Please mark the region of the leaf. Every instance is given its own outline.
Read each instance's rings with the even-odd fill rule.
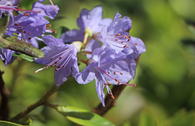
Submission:
[[[83,109],[78,108],[74,107],[70,107],[58,106],[54,108],[58,111],[58,112],[62,114],[69,120],[80,125],[89,126],[113,126],[115,125],[111,123],[111,122],[96,114]]]
[[[23,54],[13,54],[13,55],[23,59],[29,62],[33,62],[33,60],[34,62],[33,57]]]
[[[1,121],[0,119],[0,126],[28,126],[26,125],[16,124],[16,123],[5,121]]]

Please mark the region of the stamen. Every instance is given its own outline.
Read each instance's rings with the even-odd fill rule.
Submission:
[[[119,71],[114,71],[113,73],[114,75],[118,74],[123,75],[123,73]]]
[[[108,94],[110,95],[112,99],[116,99],[115,98],[112,92],[108,86],[106,86]]]
[[[35,73],[37,73],[49,67],[44,67],[42,68],[41,68],[35,71]]]
[[[108,86],[112,85],[111,84],[107,82],[108,83],[103,84],[107,86]]]
[[[124,85],[132,87],[136,87],[136,84],[123,83],[118,80],[117,79],[112,77],[110,74],[110,72],[107,72],[102,69],[98,67],[97,67],[99,70],[110,78],[117,82],[119,86],[120,85]],[[114,76],[115,75],[118,73],[121,75],[123,75],[123,73],[118,71],[113,72]],[[108,86],[110,84],[107,82],[108,83],[104,84]]]
[[[69,62],[71,59],[71,55],[68,53],[72,50],[68,48],[68,49],[65,50],[52,57],[51,60],[54,60],[52,61],[47,65],[49,66],[56,67],[55,70],[57,71],[62,68],[66,66]],[[65,60],[63,57],[66,57],[66,58]],[[65,56],[69,56],[67,57]]]
[[[46,24],[47,29],[48,28],[51,28],[52,25],[50,24]]]
[[[90,51],[81,51],[80,53],[88,54],[92,54],[92,52]]]
[[[56,58],[57,57],[58,57],[67,51],[70,51],[70,49],[68,48],[66,49],[63,51],[62,51],[59,53],[55,55],[50,58],[52,60]]]
[[[29,16],[31,14],[29,13],[24,13],[24,16]]]
[[[0,6],[0,9],[10,10],[19,11],[29,12],[40,13],[40,11],[27,10],[23,9],[14,8],[14,6],[9,6],[11,7],[5,6]]]
[[[114,99],[115,99],[114,95],[111,93],[113,92],[109,93],[109,94],[113,100]]]
[[[54,33],[58,32],[57,31],[53,29],[52,30],[52,25],[50,24],[46,24],[46,28],[49,32]]]
[[[128,84],[123,84],[131,87],[136,87],[138,85],[134,84],[132,84],[126,83]]]
[[[117,43],[118,44],[122,45],[123,46],[115,45],[114,46],[121,48],[127,48],[128,46],[127,42],[130,41],[130,36],[125,34],[126,33],[118,33],[114,35],[114,39],[113,41]],[[113,39],[113,37],[111,38],[112,39]]]
[[[70,54],[68,53],[72,50],[68,48],[66,49],[65,50],[60,52],[61,53],[57,53],[57,54],[53,56],[49,59],[51,61],[46,65],[48,66],[39,69],[34,72],[37,73],[47,68],[51,67],[55,67],[55,71],[57,71],[64,67],[66,67],[66,66],[70,61],[72,56],[70,52]],[[65,57],[67,58],[64,58]]]
[[[57,33],[57,31],[52,29],[50,29],[52,33]]]
[[[71,55],[68,55],[68,56],[65,61],[61,64],[59,64],[59,67],[58,65],[56,69],[57,71],[62,68],[63,68],[68,64],[71,59]]]
[[[120,84],[120,81],[115,78],[114,78],[111,76],[105,71],[99,67],[97,67],[99,70],[109,77],[115,81],[119,84]]]

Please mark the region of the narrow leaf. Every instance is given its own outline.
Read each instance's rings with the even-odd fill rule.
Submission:
[[[0,120],[0,126],[28,126],[26,125],[16,124],[16,123],[5,121]]]
[[[58,106],[54,108],[58,111],[58,112],[62,114],[69,120],[77,124],[87,126],[114,126],[114,124],[113,124],[109,121],[102,117],[96,114],[83,109],[78,108],[74,107],[73,107]]]
[[[15,54],[12,56],[15,56],[23,59],[29,62],[33,62],[34,60],[32,59],[34,58],[25,54]]]

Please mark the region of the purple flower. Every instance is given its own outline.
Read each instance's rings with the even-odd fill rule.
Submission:
[[[129,85],[128,82],[128,81],[132,80],[135,74],[136,63],[134,59],[130,59],[126,57],[123,53],[116,53],[115,50],[108,48],[98,48],[93,51],[91,60],[90,58],[89,61],[89,63],[85,69],[76,76],[76,79],[78,83],[82,84],[86,84],[94,80],[96,81],[96,89],[98,96],[101,101],[103,106],[105,105],[104,100],[105,96],[104,91],[105,86],[110,94],[111,93],[109,88],[108,85],[111,84],[119,85],[124,84]]]
[[[31,38],[40,36],[44,33],[46,32],[46,25],[50,23],[44,18],[45,17],[40,16],[35,13],[23,13],[16,16],[14,18],[14,23],[11,23],[8,25],[7,32],[6,34],[12,36],[16,35],[16,34],[22,39],[26,40],[30,40]]]
[[[109,19],[102,19],[102,7],[96,7],[90,11],[85,9],[81,12],[80,16],[77,20],[78,26],[82,29],[76,33],[74,30],[75,35],[78,35],[80,32],[92,34],[88,40],[83,42],[86,44],[84,49],[87,53],[88,63],[85,69],[81,72],[76,75],[76,79],[78,83],[82,84],[86,84],[94,80],[96,81],[96,89],[98,96],[101,101],[103,106],[105,105],[104,100],[105,95],[104,92],[104,88],[107,88],[108,93],[112,93],[111,92],[108,85],[110,84],[119,85],[129,85],[128,82],[134,78],[135,74],[136,64],[136,60],[141,53],[145,52],[145,45],[141,39],[130,36],[129,33],[132,23],[130,18],[125,16],[123,18],[118,12],[115,16],[113,20]],[[66,37],[67,39],[67,34]]]
[[[15,4],[19,1],[17,0],[1,0],[0,3],[1,8],[2,6],[6,7],[7,6],[12,6],[17,5]]]
[[[115,34],[122,32],[129,32],[129,31],[131,28],[132,22],[130,18],[126,16],[125,16],[121,18],[122,15],[120,13],[116,13],[116,14],[113,21],[112,22],[108,28],[108,32]]]
[[[101,30],[105,27],[109,26],[112,21],[111,19],[107,18],[102,18],[102,7],[100,7],[98,6],[91,10],[83,9],[80,14],[79,18],[77,18],[77,23],[80,28],[80,30],[75,30],[77,29],[71,30],[69,31],[64,33],[61,37],[64,41],[64,42],[69,43],[76,41],[81,41],[85,43],[86,44],[84,41],[84,39],[87,39],[85,35],[88,34],[88,37],[90,37],[95,34],[101,32]],[[91,51],[90,47],[91,44],[88,46]],[[91,43],[90,41],[89,43]],[[93,39],[92,40],[93,42]]]
[[[13,62],[14,58],[12,55],[13,55],[14,51],[7,49],[0,49],[0,58],[3,62],[6,66],[7,65]]]
[[[102,19],[102,7],[98,7],[100,6],[96,7],[90,11],[86,9],[83,9],[80,14],[80,16],[77,20],[77,23],[78,25],[81,29],[83,31],[89,30],[90,32],[95,33],[100,32],[102,28],[108,26],[111,22],[112,20],[108,18]]]
[[[15,8],[18,2],[18,0],[1,0],[0,3],[0,19],[2,16],[2,14],[6,13],[4,14],[8,14],[12,19],[13,17],[13,13],[12,12]]]
[[[128,47],[128,44],[130,40],[129,31],[131,27],[131,22],[130,18],[126,17],[121,18],[121,15],[118,13],[117,13],[114,18],[114,19],[111,24],[107,27],[104,28],[100,34],[96,36],[96,39],[100,40],[102,42],[108,46],[112,48],[117,51],[122,51],[123,49]]]
[[[44,17],[48,17],[52,19],[55,17],[58,12],[59,8],[57,6],[53,5],[46,5],[39,3],[41,2],[37,2],[33,5],[33,9],[22,13],[14,17],[13,21],[10,22],[7,29],[7,35],[14,36],[16,35],[22,39],[29,41],[30,41],[31,38],[35,37],[39,37],[46,32],[52,32],[48,30],[47,29],[47,24],[49,24],[49,21]]]
[[[1,0],[0,2],[0,6],[14,6],[18,4],[19,0]]]
[[[84,32],[80,30],[71,30],[69,31],[68,31],[62,34],[61,39],[66,43],[70,43],[74,41],[83,41],[84,37]]]
[[[32,11],[39,12],[37,14],[40,16],[44,17],[48,17],[52,19],[54,19],[54,18],[57,14],[59,10],[58,6],[54,5],[45,5],[39,2],[36,2],[33,6],[33,7]]]
[[[100,40],[103,44],[103,45],[108,47],[114,49],[117,53],[122,52],[126,53],[127,55],[130,54],[134,53],[134,57],[136,58],[137,57],[142,53],[145,52],[145,46],[142,40],[138,38],[133,37],[129,35],[129,31],[131,28],[131,22],[130,18],[126,17],[127,16],[121,17],[122,16],[118,13],[117,13],[114,18],[114,19],[111,24],[107,27],[104,28],[100,33],[95,36],[96,43],[100,42]],[[92,48],[93,44],[91,44],[91,47],[90,46],[87,48],[91,48]]]
[[[55,82],[57,85],[61,85],[63,82],[67,80],[67,77],[72,76],[70,75],[75,76],[79,71],[77,61],[77,48],[73,45],[75,44],[64,44],[62,40],[63,39],[57,39],[52,36],[44,36],[43,38],[44,42],[47,46],[42,49],[45,53],[45,57],[41,58],[36,60],[36,62],[42,64],[47,65],[47,66],[38,70],[37,71],[37,72],[45,68],[52,67],[56,68],[55,69]]]
[[[140,38],[132,37],[132,35],[129,42],[128,40],[127,46],[129,46],[122,51],[124,52],[131,49],[128,48],[130,48],[135,49],[133,50],[137,53],[137,57],[138,56],[146,51],[146,48],[144,43]],[[130,54],[128,53],[127,53],[125,54]]]

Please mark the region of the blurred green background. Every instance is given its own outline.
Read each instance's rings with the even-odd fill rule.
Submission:
[[[114,108],[105,115],[106,118],[118,126],[195,126],[195,41],[195,0],[70,0],[53,0],[60,8],[60,12],[56,20],[52,21],[52,28],[57,31],[56,36],[59,36],[61,28],[64,26],[70,29],[77,28],[76,19],[79,15],[81,9],[84,8],[91,9],[100,4],[104,9],[104,17],[108,17],[112,18],[117,11],[124,15],[131,17],[133,24],[130,34],[140,38],[144,41],[147,48],[147,52],[143,54],[140,58],[137,69],[136,78],[131,82],[137,84],[136,88],[127,87],[118,100]],[[53,85],[53,69],[48,69],[36,74],[33,72],[43,66],[18,59],[12,64],[6,67],[1,63],[1,70],[5,71],[4,77],[6,84],[11,90],[10,102],[11,114],[12,116],[24,109],[24,107],[34,102],[41,97],[46,90]],[[95,85],[91,83],[87,85],[82,85],[76,84],[74,80],[70,78],[70,80],[64,84],[56,94],[50,98],[50,101],[55,104],[74,106],[91,110],[99,103],[95,89]],[[57,112],[46,107],[40,107],[31,113],[33,122],[31,126],[74,126],[74,124],[67,120],[58,113]],[[30,8],[32,1],[26,0],[22,0],[22,4],[27,8]]]

